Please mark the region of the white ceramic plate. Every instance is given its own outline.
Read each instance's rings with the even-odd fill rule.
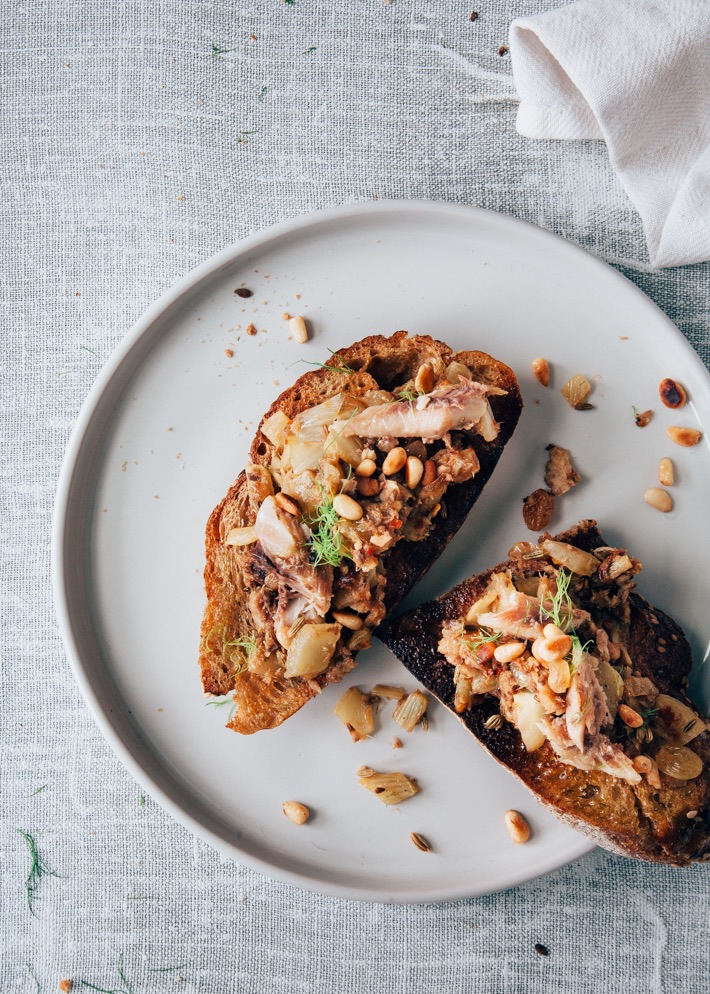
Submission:
[[[710,460],[706,441],[693,449],[674,448],[664,435],[667,424],[710,425],[709,375],[679,332],[647,298],[609,267],[553,235],[502,215],[451,205],[409,202],[354,205],[298,219],[243,240],[198,268],[152,306],[103,369],[85,405],[69,447],[58,493],[54,537],[54,582],[61,629],[77,680],[111,746],[140,783],[178,820],[222,852],[277,878],[327,894],[383,901],[436,901],[492,892],[552,870],[588,851],[590,844],[543,811],[523,788],[481,751],[454,718],[439,706],[433,707],[430,733],[401,734],[405,747],[394,753],[390,740],[399,732],[384,709],[375,738],[355,745],[331,711],[344,686],[332,686],[279,729],[244,738],[224,729],[225,711],[204,705],[196,664],[202,607],[203,530],[207,517],[242,467],[257,420],[276,396],[307,368],[298,360],[327,361],[328,352],[373,332],[429,333],[456,348],[481,348],[512,365],[519,377],[526,405],[519,429],[468,522],[408,601],[412,605],[503,559],[512,542],[525,537],[520,498],[542,484],[547,442],[569,447],[584,481],[561,501],[552,527],[565,527],[582,517],[597,517],[611,542],[626,545],[646,563],[640,589],[685,625],[700,663],[710,639],[708,572]],[[357,784],[356,769],[361,764],[403,770],[419,779],[423,792],[397,809],[388,809]],[[378,642],[344,685],[398,682],[413,689],[413,680]],[[664,516],[643,504],[642,493],[656,482],[658,459],[672,454],[676,464],[675,510]],[[573,412],[559,394],[563,382],[578,371],[593,380],[595,411]],[[691,403],[676,415],[660,405],[656,385],[667,374],[685,383]],[[511,844],[502,817],[511,806],[524,812],[533,826],[533,839],[523,847]],[[291,342],[284,312],[305,314],[314,331],[306,347]],[[281,803],[295,797],[315,812],[309,825],[297,829],[281,814]],[[540,354],[550,358],[554,381],[546,391],[531,376],[530,361]],[[635,427],[631,405],[657,412],[648,428]],[[436,852],[423,855],[408,840],[413,830],[429,839]],[[255,291],[248,301],[234,295],[241,284]],[[250,321],[259,329],[253,338],[244,333]]]

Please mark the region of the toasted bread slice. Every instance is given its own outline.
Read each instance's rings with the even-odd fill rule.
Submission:
[[[227,726],[243,734],[274,727],[298,710],[328,683],[341,678],[352,666],[357,651],[370,645],[370,631],[406,594],[437,557],[461,525],[487,482],[516,426],[523,405],[516,379],[509,367],[480,351],[453,352],[448,346],[427,336],[409,336],[403,330],[389,337],[371,336],[334,354],[324,366],[305,373],[275,401],[262,420],[250,450],[250,463],[212,514],[207,524],[205,583],[207,602],[202,628],[200,663],[204,692],[213,695],[234,694],[234,712]],[[482,384],[495,423],[495,437],[487,441],[471,424],[413,447],[423,458],[441,459],[444,451],[464,454],[478,466],[473,476],[446,486],[438,499],[442,477],[427,491],[423,480],[406,488],[405,470],[385,476],[382,470],[387,448],[398,442],[410,449],[416,440],[410,435],[383,439],[376,433],[364,440],[352,436],[357,423],[352,412],[329,428],[328,443],[335,452],[345,439],[361,453],[367,446],[377,466],[371,478],[384,493],[387,486],[403,506],[399,519],[390,513],[374,540],[383,543],[377,549],[357,531],[377,513],[360,491],[361,483],[347,457],[331,460],[341,472],[334,485],[329,465],[312,472],[330,513],[339,488],[365,507],[363,522],[338,521],[336,540],[345,558],[301,568],[309,583],[327,587],[317,618],[326,637],[340,636],[327,668],[313,676],[285,675],[290,641],[298,636],[299,617],[285,635],[280,619],[294,596],[284,567],[264,556],[258,541],[243,546],[230,544],[234,536],[251,534],[238,530],[254,526],[265,501],[279,515],[269,488],[283,502],[284,487],[297,502],[304,491],[283,475],[283,439],[276,438],[279,431],[307,430],[294,418],[337,396],[345,396],[347,404],[373,412],[379,400],[387,418],[391,412],[418,417],[421,393],[447,396],[461,372],[466,382]],[[319,508],[300,503],[295,520],[315,533]],[[361,586],[367,576],[367,603],[359,606],[347,592]],[[360,570],[350,556],[363,560],[363,546],[373,554]],[[336,606],[344,609],[349,628],[332,615]],[[396,541],[395,528],[412,536]],[[314,561],[314,548],[307,552],[311,565]],[[425,502],[426,491],[434,496]]]
[[[529,788],[541,804],[606,849],[640,859],[679,866],[710,858],[710,739],[704,719],[685,695],[692,654],[680,626],[633,591],[633,575],[641,566],[623,551],[608,548],[594,521],[585,521],[554,540],[597,555],[587,561],[589,577],[563,572],[544,546],[522,543],[510,552],[518,556],[460,584],[444,596],[381,624],[376,633],[424,686],[455,714],[486,750]],[[575,645],[567,655],[578,663],[570,669],[570,689],[549,693],[556,664],[538,664],[530,651],[534,622],[550,623],[554,617],[569,631],[576,618]],[[546,607],[537,614],[532,600],[523,618],[522,636],[508,624],[514,615],[491,611],[490,596],[495,576],[507,576],[521,592],[541,591],[541,577],[553,599],[537,598]],[[497,662],[494,649],[507,643],[523,642],[527,649],[512,663]],[[602,701],[590,689],[586,702],[574,674],[590,688],[598,676],[602,682]],[[582,721],[582,753],[567,740],[567,728],[576,736],[574,721]],[[549,702],[549,712],[542,720],[543,736],[536,724],[538,698]],[[570,588],[553,602],[560,576]],[[579,667],[582,652],[594,657],[591,666]],[[485,688],[488,673],[490,690],[478,696],[470,691]],[[607,768],[579,769],[569,761]],[[678,779],[663,770],[686,776],[694,773],[693,779]],[[486,627],[486,621],[506,629],[503,633]]]

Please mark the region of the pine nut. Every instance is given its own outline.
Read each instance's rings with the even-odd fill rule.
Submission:
[[[525,843],[530,837],[531,832],[529,825],[523,815],[514,810],[508,810],[505,814],[504,818],[506,827],[513,842],[517,844]]]
[[[692,428],[672,426],[667,429],[667,434],[670,439],[677,444],[683,447],[691,447],[699,443],[702,436],[701,432]]]
[[[543,636],[549,640],[565,635],[564,631],[556,625],[552,623],[547,623],[543,629]]]
[[[421,460],[415,456],[408,456],[406,464],[406,484],[408,488],[412,489],[418,485],[422,478],[424,471],[424,466]]]
[[[289,324],[290,329],[296,341],[300,344],[302,344],[308,341],[308,329],[305,320],[302,316],[295,316],[290,319]]]
[[[437,468],[436,464],[433,460],[427,459],[424,464],[424,473],[422,483],[425,487],[430,484],[437,478]]]
[[[521,642],[511,641],[512,642],[503,643],[495,647],[493,655],[496,660],[501,663],[508,663],[520,657],[525,649],[525,644]]]
[[[362,478],[357,481],[357,490],[360,495],[366,497],[372,497],[379,493],[380,486],[379,481],[371,477],[365,477],[367,478]]]
[[[651,769],[645,774],[647,782],[653,789],[660,789],[662,785],[661,782],[658,766],[655,760],[651,759]]]
[[[433,369],[430,363],[426,362],[421,365],[417,373],[415,380],[415,389],[420,393],[428,394],[433,389],[435,382],[435,378]]]
[[[363,623],[363,619],[359,616],[357,614],[344,611],[333,611],[332,614],[335,621],[351,631],[356,631],[362,628]]]
[[[550,380],[549,365],[547,361],[544,357],[538,357],[532,361],[532,370],[538,382],[544,387],[548,387]]]
[[[658,473],[659,477],[659,482],[664,486],[672,486],[674,483],[674,466],[672,460],[669,458],[665,457],[660,460]]]
[[[532,653],[535,659],[547,666],[548,666],[555,660],[564,656],[571,646],[571,640],[569,636],[564,636],[568,644],[566,648],[562,640],[557,639],[553,641],[541,637],[534,640],[532,647]]]
[[[296,502],[285,494],[280,492],[275,495],[275,500],[281,509],[294,516],[300,516],[300,508]]]
[[[657,487],[654,487],[647,490],[644,494],[644,501],[650,506],[664,513],[669,512],[673,507],[673,500],[668,492]]]
[[[653,767],[653,762],[648,756],[640,755],[633,758],[633,767],[636,772],[641,773],[647,773],[651,771]]]
[[[629,727],[634,728],[638,728],[642,726],[644,721],[640,714],[626,704],[620,704],[618,710],[618,714],[622,721]]]
[[[664,378],[659,385],[659,395],[661,400],[666,407],[674,409],[682,407],[686,402],[687,398],[686,393],[683,387],[679,382],[669,378]]]
[[[405,465],[407,461],[407,454],[404,448],[397,446],[389,451],[383,463],[382,472],[386,475],[393,475],[402,469]]]
[[[252,526],[232,528],[225,538],[225,544],[236,546],[243,546],[251,544],[257,540],[256,529]]]
[[[355,470],[355,475],[362,478],[370,477],[377,471],[377,463],[372,459],[363,459]]]
[[[310,815],[309,809],[304,805],[299,802],[290,800],[283,803],[282,808],[285,815],[296,825],[303,825],[308,819]]]
[[[570,651],[572,647],[572,638],[563,632],[562,634],[553,638],[546,639],[546,649],[552,656],[559,657],[566,656]]]
[[[571,681],[571,674],[569,665],[564,658],[560,657],[549,663],[548,678],[548,684],[551,690],[555,693],[561,694],[566,692],[570,685]]]
[[[360,504],[348,495],[344,494],[337,494],[333,500],[333,507],[337,514],[341,517],[351,521],[359,521],[363,516],[363,509]]]
[[[547,666],[548,664],[547,660],[543,659],[541,653],[541,648],[545,641],[543,637],[538,637],[533,642],[531,646],[531,652],[533,656],[537,661],[542,663]]]

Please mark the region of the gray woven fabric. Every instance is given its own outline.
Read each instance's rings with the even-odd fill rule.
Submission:
[[[511,18],[556,7],[556,0],[481,0],[479,20],[470,22],[471,4],[439,0],[367,0],[338,4],[301,0],[124,0],[27,0],[4,5],[3,110],[0,125],[2,296],[2,681],[0,990],[52,991],[65,976],[109,990],[349,994],[376,992],[566,992],[707,992],[710,973],[710,870],[651,868],[596,851],[574,865],[504,894],[441,906],[397,907],[357,904],[300,892],[223,859],[164,815],[123,770],[96,728],[67,668],[54,617],[49,579],[51,509],[60,462],[72,424],[98,369],[146,306],[195,264],[242,235],[283,218],[330,205],[376,197],[442,199],[508,212],[559,233],[616,265],[666,311],[710,364],[710,264],[660,272],[649,267],[640,223],[616,180],[601,142],[533,143],[514,132],[516,104],[508,57],[499,53]],[[17,827],[31,830],[56,877],[42,877],[32,917],[24,895],[29,853]],[[534,954],[536,941],[549,947],[549,958]],[[212,46],[235,51],[212,56]]]

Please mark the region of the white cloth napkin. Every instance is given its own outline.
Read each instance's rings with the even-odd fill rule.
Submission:
[[[513,21],[510,31],[510,48],[515,82],[521,99],[516,129],[527,137],[542,139],[604,139],[623,187],[642,218],[652,266],[664,267],[710,260],[710,0],[581,0],[545,14]]]

